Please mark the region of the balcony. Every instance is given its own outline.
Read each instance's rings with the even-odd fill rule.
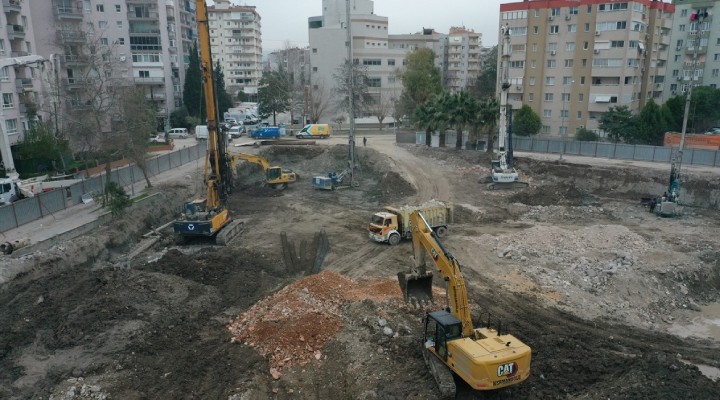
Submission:
[[[175,6],[175,1],[171,0],[166,0],[166,7],[170,8],[174,8]]]
[[[143,28],[135,27],[137,28],[132,28],[129,30],[129,34],[132,35],[160,35],[160,32],[161,33],[159,28]]]
[[[154,92],[152,93],[145,93],[146,97],[148,100],[159,101],[163,101],[167,98],[165,92]]]
[[[166,78],[162,77],[134,77],[134,80],[135,84],[152,85],[160,85],[164,84]]]
[[[24,51],[11,51],[11,57],[19,57],[28,56],[29,53]]]
[[[127,13],[128,20],[130,21],[141,20],[145,21],[152,20],[150,21],[158,20],[159,16],[158,12],[154,11],[142,13],[137,13],[133,11]]]
[[[82,87],[85,82],[83,78],[81,77],[69,77],[65,81],[69,89],[77,89]]]
[[[66,31],[61,30],[57,31],[57,39],[62,43],[75,42],[85,42],[87,36],[86,33],[79,31]]]
[[[698,54],[705,54],[707,51],[707,46],[700,46],[696,47],[687,47],[685,51],[685,54],[693,54],[697,51]]]
[[[33,91],[33,82],[31,78],[16,78],[16,89],[19,91]]]
[[[63,59],[66,64],[80,64],[83,62],[82,61],[79,55],[65,55],[64,54]]]
[[[25,31],[23,25],[18,25],[12,24],[7,26],[8,39],[10,40],[21,39],[25,38]]]
[[[20,13],[22,8],[21,5],[20,0],[3,0],[3,7],[5,12],[8,13],[14,12],[15,13]]]
[[[56,19],[83,20],[83,11],[79,7],[75,7],[68,5],[59,5],[53,8]]]

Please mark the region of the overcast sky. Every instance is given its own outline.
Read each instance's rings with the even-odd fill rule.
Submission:
[[[498,36],[499,4],[513,1],[507,0],[374,0],[374,10],[376,15],[389,17],[389,34],[403,34],[420,32],[423,27],[432,28],[441,33],[448,33],[450,26],[464,26],[482,34],[482,42],[484,46],[496,45]],[[284,48],[285,41],[289,41],[293,46],[304,47],[308,45],[308,34],[307,23],[308,17],[322,15],[322,0],[232,0],[237,5],[255,5],[262,19],[263,53]]]

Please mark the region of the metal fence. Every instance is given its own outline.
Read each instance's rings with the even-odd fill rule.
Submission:
[[[87,194],[101,193],[107,181],[106,173],[101,174],[81,181],[67,187],[41,193],[31,198],[24,199],[5,206],[0,207],[0,232],[5,232],[59,211],[82,203],[82,195]],[[206,143],[200,143],[192,147],[188,147],[148,159],[147,172],[150,177],[196,160],[204,156],[206,151]],[[110,181],[116,182],[125,187],[144,180],[144,176],[141,170],[134,164],[112,170],[110,174]]]
[[[519,137],[513,137],[513,150],[520,151],[573,155],[627,160],[646,161],[664,163],[670,163],[677,149],[673,148],[658,146],[620,144],[601,142],[582,142],[553,139],[543,139]],[[683,152],[682,164],[691,165],[720,167],[720,151],[712,150],[686,148]],[[446,146],[451,147],[455,145],[455,133],[447,132],[445,138]],[[425,132],[416,132],[415,144],[425,144]],[[436,132],[432,134],[432,147],[439,147],[439,136]]]

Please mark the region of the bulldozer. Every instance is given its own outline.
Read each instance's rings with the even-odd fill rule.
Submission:
[[[477,328],[473,326],[465,281],[458,261],[443,245],[440,239],[418,210],[411,213],[413,253],[413,267],[410,271],[398,273],[399,284],[406,300],[418,301],[432,299],[432,285],[433,273],[426,268],[426,254],[430,258],[447,283],[447,308],[427,313],[423,319],[424,330],[422,345],[423,357],[437,384],[443,398],[455,398],[455,385],[453,374],[457,375],[474,390],[483,391],[502,389],[525,381],[530,376],[531,348],[512,335],[502,332],[499,323],[496,329],[491,327],[489,317],[487,326]]]
[[[271,166],[270,162],[265,158],[257,155],[244,153],[236,153],[231,156],[234,171],[236,169],[238,161],[245,161],[259,165],[265,174],[265,184],[274,189],[283,190],[287,188],[288,184],[296,182],[298,178],[298,176],[293,170],[277,166]]]

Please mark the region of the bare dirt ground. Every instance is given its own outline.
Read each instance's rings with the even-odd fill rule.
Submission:
[[[720,385],[712,376],[720,366],[720,336],[690,324],[720,302],[720,221],[716,209],[687,207],[678,219],[658,219],[641,207],[638,198],[663,191],[666,171],[521,159],[519,167],[532,186],[517,192],[488,191],[479,183],[487,172],[488,156],[478,153],[396,144],[388,136],[373,136],[359,152],[358,188],[324,192],[310,188],[310,176],[344,169],[349,150],[340,137],[317,146],[272,147],[259,149],[272,163],[296,170],[302,179],[282,193],[258,185],[263,176],[252,166],[241,166],[238,186],[228,205],[236,217],[245,220],[245,232],[228,247],[214,247],[200,241],[178,249],[168,236],[131,263],[119,262],[146,230],[172,218],[172,207],[198,190],[197,180],[164,185],[156,201],[91,235],[24,258],[0,260],[0,269],[12,263],[21,273],[0,287],[0,398],[105,399],[436,399],[439,395],[419,353],[422,312],[404,303],[395,280],[396,273],[409,268],[410,242],[393,247],[369,242],[365,230],[371,214],[386,205],[417,204],[434,199],[455,204],[455,220],[444,243],[462,263],[476,320],[490,313],[511,326],[511,332],[534,349],[531,378],[507,391],[480,396],[460,384],[458,398],[585,399],[719,399]],[[299,258],[307,258],[321,229],[326,233],[330,246],[319,273],[309,266],[289,268],[281,241],[281,232],[292,242]],[[718,174],[711,171],[688,175],[688,198],[706,207],[718,204]],[[443,307],[443,285],[438,281],[435,306]]]

